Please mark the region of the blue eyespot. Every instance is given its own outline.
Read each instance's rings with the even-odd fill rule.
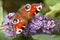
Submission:
[[[30,11],[31,5],[30,4],[26,4],[25,7],[26,11]]]
[[[19,23],[19,19],[13,19],[12,22],[14,24]]]

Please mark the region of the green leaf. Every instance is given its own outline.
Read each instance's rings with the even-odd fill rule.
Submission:
[[[47,5],[53,6],[54,5],[57,3],[60,3],[60,0],[44,0],[44,3]]]
[[[34,39],[30,36],[31,37],[25,37],[21,35],[19,36],[18,36],[15,38],[11,40],[32,40]]]
[[[51,10],[60,10],[60,3],[58,3],[53,6],[49,6]]]
[[[2,25],[3,19],[3,10],[2,5],[2,1],[0,0],[0,27]]]
[[[46,13],[47,16],[52,17],[54,18],[55,16],[55,18],[60,16],[60,3],[58,3],[53,6],[49,6],[50,10],[48,13]]]
[[[12,40],[12,38],[7,37],[4,32],[3,30],[5,29],[1,30],[0,31],[0,40]],[[1,27],[0,26],[0,28],[1,28]]]
[[[37,34],[32,36],[35,40],[60,40],[60,36],[56,35],[51,35],[41,34]]]

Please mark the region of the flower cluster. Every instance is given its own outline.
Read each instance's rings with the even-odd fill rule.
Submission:
[[[44,33],[50,33],[54,31],[55,24],[55,20],[46,16],[45,16],[41,14],[38,15],[33,17],[31,21],[29,23],[27,27],[23,32],[23,35],[27,36],[33,34],[37,33],[38,30],[40,30]]]
[[[14,13],[8,13],[10,14],[6,15],[4,23],[4,28],[6,29],[5,32],[6,35],[11,37],[15,36],[14,31],[12,25],[12,16],[16,13],[12,12]]]
[[[47,16],[40,14],[35,16],[34,16],[27,25],[21,34],[25,36],[30,36],[31,34],[35,34],[39,31],[40,33],[40,31],[44,33],[50,33],[54,31],[54,27],[56,26],[55,22],[57,22],[58,26],[60,25],[60,20],[58,20],[56,21],[55,19],[47,17]],[[12,19],[12,16],[16,13],[9,13],[6,17],[6,19],[4,23],[4,28],[5,26],[6,30],[5,32],[7,36],[12,37],[16,37],[16,32],[15,34],[12,24],[11,20],[12,21],[11,17]]]
[[[60,32],[60,20],[56,20],[55,23],[56,21],[56,29],[57,27],[56,31]]]

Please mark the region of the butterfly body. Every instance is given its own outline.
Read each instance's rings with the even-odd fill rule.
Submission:
[[[31,4],[27,4],[19,9],[18,12],[17,11],[13,18],[13,22],[11,23],[13,23],[13,27],[15,31],[20,30],[16,33],[19,34],[21,31],[22,33],[22,28],[25,28],[30,19],[36,14],[36,11],[39,11],[37,10],[38,8],[36,7],[40,6],[39,4],[33,3],[35,4],[29,5]],[[41,10],[42,4],[41,6],[39,10]],[[17,23],[14,23],[15,22]]]
[[[18,29],[19,33],[23,30],[20,28],[25,28],[25,26],[27,23],[26,19],[22,18],[22,16],[18,13],[17,13],[13,16],[12,20],[13,26],[15,33]]]

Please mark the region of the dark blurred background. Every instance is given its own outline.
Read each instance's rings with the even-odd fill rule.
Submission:
[[[43,3],[43,0],[3,0],[3,9],[4,9],[8,12],[15,12],[22,6],[28,3],[32,4],[33,3],[41,3],[39,2]]]

